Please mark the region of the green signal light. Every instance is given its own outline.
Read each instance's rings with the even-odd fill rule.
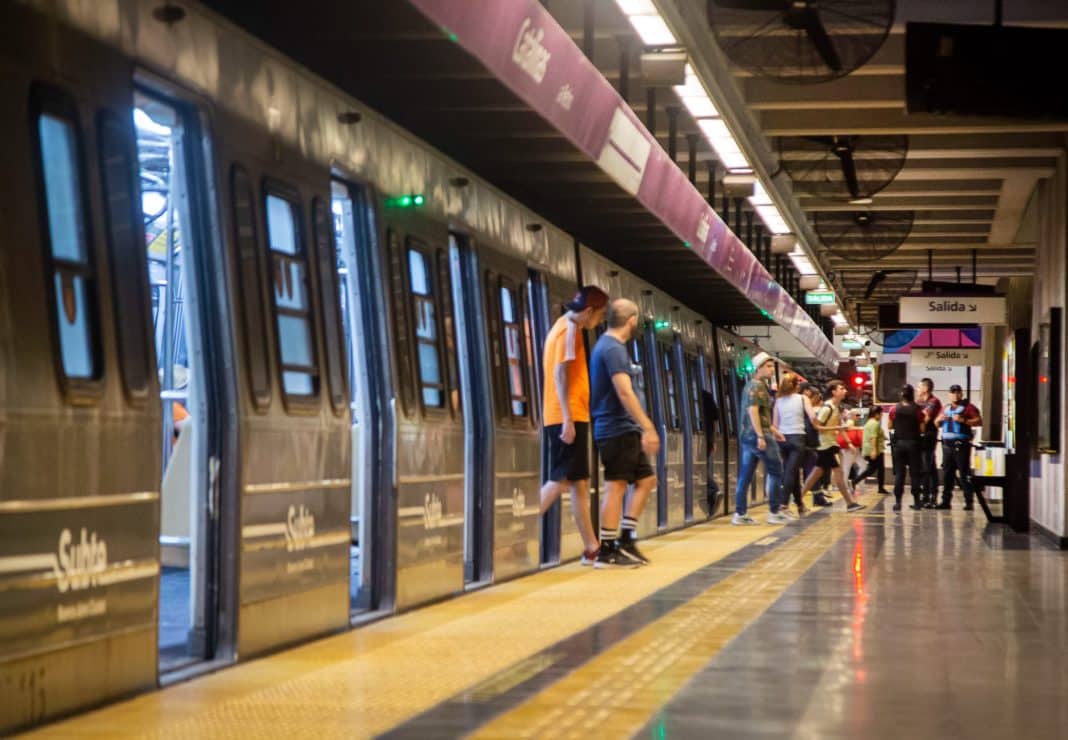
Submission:
[[[691,242],[687,241],[684,241],[683,243],[686,248],[692,248]]]
[[[657,320],[654,324],[654,328],[658,330],[663,329],[670,328],[670,321],[664,320]]]
[[[407,194],[386,199],[385,203],[386,207],[395,208],[408,208],[422,206],[425,202],[425,196],[421,194]]]

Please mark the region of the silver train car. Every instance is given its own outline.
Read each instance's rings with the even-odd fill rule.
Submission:
[[[92,705],[577,557],[582,548],[567,497],[541,518],[538,498],[545,465],[540,433],[541,341],[578,284],[595,284],[640,303],[644,328],[631,349],[644,373],[642,396],[663,437],[656,492],[639,526],[645,537],[728,512],[736,467],[737,398],[753,348],[587,248],[421,141],[198,5],[166,6],[144,0],[29,0],[0,6],[3,152],[8,174],[0,183],[4,228],[0,258],[0,687],[0,732],[27,727]]]

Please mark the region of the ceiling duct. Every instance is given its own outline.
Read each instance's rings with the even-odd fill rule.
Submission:
[[[786,82],[802,84],[820,83],[847,75],[868,62],[885,41],[895,17],[895,0],[752,0],[707,0],[707,20],[719,46],[733,63],[757,75]]]
[[[816,211],[814,219],[814,229],[825,247],[834,255],[846,260],[858,262],[871,262],[890,255],[899,248],[911,231],[915,215],[913,211],[870,211],[850,212]]]

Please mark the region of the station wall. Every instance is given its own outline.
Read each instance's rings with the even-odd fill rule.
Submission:
[[[1065,253],[1068,245],[1068,176],[1064,152],[1058,158],[1054,177],[1040,181],[1036,195],[1039,208],[1039,235],[1036,253],[1033,308],[1031,320],[1032,340],[1037,340],[1039,325],[1045,320],[1051,307],[1065,307],[1068,294],[1068,260]],[[1064,543],[1068,532],[1068,509],[1066,505],[1064,451],[1068,428],[1065,410],[1065,398],[1062,392],[1058,421],[1060,430],[1061,450],[1056,454],[1036,455],[1031,465],[1030,508],[1032,521]],[[1050,379],[1064,386],[1065,335],[1062,321],[1060,364],[1061,377]]]

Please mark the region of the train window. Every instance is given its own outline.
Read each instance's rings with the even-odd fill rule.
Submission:
[[[251,396],[255,406],[262,410],[270,404],[271,394],[267,331],[262,287],[261,266],[257,237],[252,183],[245,169],[239,165],[234,165],[231,171],[231,184],[235,243],[238,255],[238,278],[242,299],[242,310]]]
[[[408,252],[409,284],[411,295],[420,383],[424,408],[445,408],[445,385],[441,366],[440,335],[432,273],[428,255],[420,250],[409,247]]]
[[[96,277],[90,251],[85,184],[80,157],[81,147],[73,103],[55,96],[41,97],[36,124],[36,132],[43,199],[43,215],[51,258],[51,284],[55,335],[59,345],[60,367],[65,383],[96,380],[102,376],[96,294]]]
[[[630,348],[632,360],[632,376],[636,378],[634,390],[642,407],[648,414],[650,410],[648,403],[645,377],[643,366],[643,355],[641,339],[633,339],[630,344]]]
[[[149,300],[145,291],[147,266],[144,261],[139,213],[136,201],[135,171],[131,147],[134,140],[133,130],[113,113],[102,111],[98,116],[99,153],[105,200],[105,212],[109,244],[109,253],[112,272],[118,345],[124,386],[128,396],[135,399],[147,398],[150,378],[149,331],[147,323]]]
[[[704,431],[704,420],[702,410],[702,398],[699,377],[698,359],[691,356],[687,358],[687,363],[691,404],[692,427],[694,432],[701,433]]]
[[[339,414],[346,410],[347,391],[345,357],[345,348],[342,335],[341,304],[338,291],[337,279],[336,251],[333,241],[330,212],[321,198],[316,197],[311,205],[321,288],[321,310],[324,326],[324,352],[331,404],[334,411]]]
[[[510,397],[510,412],[512,417],[526,418],[528,410],[528,399],[525,378],[525,366],[520,334],[520,311],[517,298],[517,290],[511,281],[501,278],[499,290],[499,306],[506,367],[507,385]]]
[[[444,338],[447,376],[449,391],[449,406],[452,413],[457,416],[461,411],[460,383],[457,356],[457,348],[455,322],[452,297],[452,284],[448,253],[441,248],[437,251],[438,281],[440,289],[444,329]]]
[[[676,378],[674,372],[671,353],[672,353],[671,347],[667,346],[662,346],[662,364],[664,375],[670,427],[677,430],[681,426],[680,422],[678,402],[676,388]]]
[[[539,380],[534,351],[534,343],[532,282],[528,280],[527,285],[520,288],[520,296],[526,361],[528,373],[525,377],[529,378],[532,404],[529,408],[531,421],[536,424],[538,420],[538,396]]]
[[[408,330],[409,324],[404,277],[404,255],[397,233],[389,228],[386,235],[390,259],[390,284],[393,308],[392,318],[395,325],[394,338],[397,355],[399,397],[403,411],[407,417],[411,414],[414,401],[412,378],[412,353]]]
[[[317,395],[319,382],[311,304],[309,298],[308,259],[302,243],[300,230],[299,207],[295,201],[276,192],[268,192],[266,198],[267,233],[272,261],[273,296],[283,389],[287,396],[310,397]]]

